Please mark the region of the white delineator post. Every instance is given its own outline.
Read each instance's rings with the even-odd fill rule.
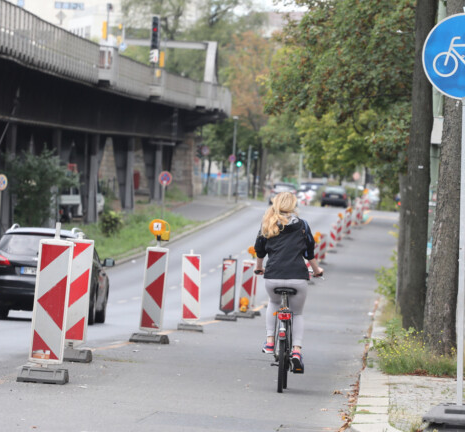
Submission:
[[[320,237],[319,248],[319,257],[320,261],[323,261],[325,259],[328,245],[328,241],[327,238],[328,238],[327,234],[321,233]]]
[[[67,312],[70,286],[70,280],[74,243],[57,239],[52,240],[41,240],[40,243],[32,322],[32,341],[29,353],[29,362],[44,364],[61,364],[63,359]]]
[[[182,258],[182,320],[186,322],[196,322],[200,317],[201,308],[200,305],[201,279],[201,255],[197,254],[184,254]]]
[[[163,317],[165,294],[165,283],[168,264],[169,249],[160,247],[149,247],[146,251],[145,265],[140,323],[139,328],[150,333],[161,330],[163,321]]]
[[[222,276],[222,281],[220,301],[220,310],[227,314],[234,311],[235,295],[236,270],[237,264],[237,260],[233,259],[224,259],[222,269],[223,269]]]
[[[89,305],[89,293],[91,278],[94,249],[94,241],[81,239],[75,240],[73,238],[74,248],[72,264],[70,289],[66,327],[66,344],[73,347],[78,346],[86,341]]]
[[[254,273],[255,261],[249,260],[244,260],[242,266],[242,273],[240,291],[239,299],[244,297],[248,299],[250,306],[252,303],[253,291],[255,274]]]

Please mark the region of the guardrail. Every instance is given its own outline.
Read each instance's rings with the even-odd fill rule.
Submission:
[[[8,2],[0,0],[0,53],[14,58],[22,62],[72,78],[98,84],[98,77],[99,45],[88,40],[76,36],[71,33],[49,23],[22,9]]]
[[[228,89],[211,83],[199,82],[172,74],[160,69],[156,70],[154,68],[120,55],[116,46],[100,45],[75,35],[43,20],[23,9],[4,0],[0,0],[0,55],[8,56],[28,65],[74,79],[97,85],[103,84],[116,91],[147,100],[154,97],[159,101],[192,109],[219,110],[229,116],[231,109],[231,95]]]

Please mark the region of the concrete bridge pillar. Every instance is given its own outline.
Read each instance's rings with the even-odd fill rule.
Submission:
[[[115,137],[113,139],[113,145],[119,190],[121,205],[123,210],[132,212],[134,209],[134,185],[133,172],[134,160],[135,138]]]
[[[150,202],[154,202],[161,203],[161,186],[158,181],[158,177],[163,170],[163,146],[160,144],[154,143],[150,141],[143,141],[143,150],[145,166],[145,170],[148,184],[149,186]]]
[[[14,205],[8,186],[4,191],[0,192],[1,197],[0,202],[0,235],[3,235],[6,230],[13,224],[13,215]],[[17,143],[18,128],[16,124],[10,124],[6,136],[6,144],[2,146],[6,153],[11,157],[15,157],[16,153]],[[5,166],[0,167],[5,169]]]
[[[176,186],[190,197],[193,197],[201,193],[201,181],[200,164],[195,164],[194,160],[196,152],[196,146],[195,137],[192,133],[186,135],[184,141],[175,146],[172,158],[172,168],[173,182]]]

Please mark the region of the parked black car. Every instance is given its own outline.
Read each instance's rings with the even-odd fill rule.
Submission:
[[[37,266],[40,240],[45,239],[51,239],[55,237],[55,229],[47,228],[22,228],[15,224],[0,238],[0,319],[6,319],[10,310],[22,310],[31,311],[33,307]],[[90,289],[88,324],[105,322],[107,304],[109,292],[109,280],[104,268],[114,266],[114,261],[111,257],[101,261],[94,247],[94,253]],[[69,239],[78,238],[78,229],[60,231],[61,239]]]
[[[345,188],[341,186],[329,186],[322,192],[321,201],[321,206],[324,207],[325,205],[336,206],[341,206],[345,208],[348,207],[348,197],[347,192]]]

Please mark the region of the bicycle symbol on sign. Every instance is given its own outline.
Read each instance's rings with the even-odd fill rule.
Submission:
[[[461,55],[455,48],[465,47],[465,44],[459,44],[454,42],[460,39],[460,35],[452,38],[447,52],[445,51],[437,54],[433,61],[433,66],[434,70],[439,76],[444,77],[449,77],[455,74],[458,68],[458,59],[465,65],[465,55]],[[448,63],[451,58],[453,62],[450,64]],[[437,69],[439,65],[441,71]]]

